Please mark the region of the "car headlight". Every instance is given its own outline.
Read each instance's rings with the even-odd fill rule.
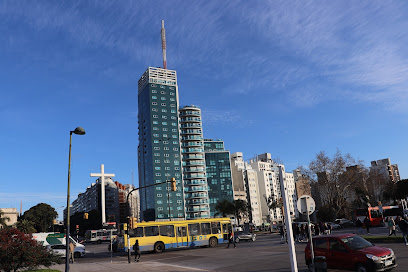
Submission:
[[[381,259],[381,258],[374,255],[368,254],[366,254],[366,257],[374,261],[382,260]]]
[[[394,253],[392,249],[390,248],[385,248],[391,251],[391,255],[394,255]]]

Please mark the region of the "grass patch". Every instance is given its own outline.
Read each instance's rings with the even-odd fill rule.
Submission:
[[[373,243],[405,243],[405,242],[402,236],[360,236],[363,238]]]

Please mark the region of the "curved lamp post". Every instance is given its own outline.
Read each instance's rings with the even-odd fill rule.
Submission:
[[[79,135],[85,135],[85,130],[81,127],[77,127],[74,131],[70,131],[69,155],[68,176],[67,198],[67,207],[66,228],[66,259],[65,272],[69,272],[69,253],[70,233],[70,175],[71,155],[71,151],[72,133]]]

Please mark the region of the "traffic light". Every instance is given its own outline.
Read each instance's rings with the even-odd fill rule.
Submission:
[[[172,178],[171,181],[171,191],[177,191],[176,182],[175,178]]]
[[[83,219],[84,219],[88,220],[89,214],[88,213],[84,213],[83,215]]]
[[[79,232],[79,225],[76,225],[76,232]]]
[[[128,217],[129,221],[128,219],[129,223],[129,228],[127,229],[133,229],[134,227],[133,226],[133,222],[134,222],[132,217]]]

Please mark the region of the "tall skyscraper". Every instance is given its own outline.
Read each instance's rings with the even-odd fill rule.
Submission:
[[[186,203],[186,219],[209,218],[210,216],[207,181],[206,174],[206,168],[204,152],[204,146],[201,116],[201,110],[195,106],[186,106],[179,110],[180,121],[181,125],[180,126],[182,153],[183,174],[184,186],[184,191]]]
[[[163,184],[140,190],[141,208],[141,220],[149,221],[158,220],[181,219],[185,218],[180,150],[178,107],[179,102],[176,71],[158,68],[149,67],[139,80],[138,85],[138,108],[139,142],[138,150],[139,182],[140,187],[162,182],[175,178],[177,182],[177,192],[170,191],[170,184]]]
[[[213,217],[217,212],[215,209],[218,201],[225,199],[231,202],[233,201],[233,190],[231,170],[230,159],[230,153],[224,149],[224,142],[221,140],[216,140],[204,139],[205,155],[207,177],[207,181],[209,188],[210,216]]]

